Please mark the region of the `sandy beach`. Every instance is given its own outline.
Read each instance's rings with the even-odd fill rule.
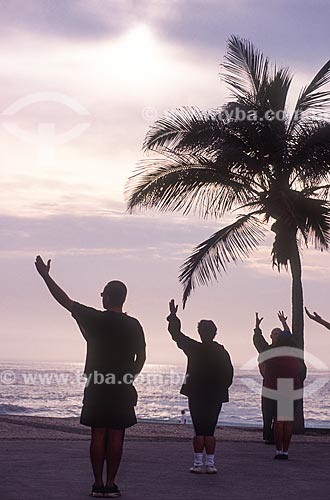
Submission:
[[[89,440],[90,429],[79,424],[79,418],[62,418],[4,415],[0,415],[0,439],[13,440],[13,439],[64,440]],[[193,434],[192,425],[169,424],[154,422],[146,422],[144,421],[126,430],[126,440],[133,441],[141,440],[144,441],[190,441]],[[216,429],[215,435],[219,441],[242,442],[251,442],[260,443],[262,434],[261,429],[236,427],[221,426]],[[326,443],[330,444],[330,429],[323,429],[307,429],[304,435],[294,436],[294,442],[299,443]]]
[[[127,430],[124,456],[118,479],[123,495],[127,500],[162,499],[199,499],[203,497],[243,500],[287,499],[295,497],[304,500],[328,497],[329,487],[328,470],[330,455],[330,430],[309,430],[303,436],[294,436],[288,463],[273,461],[274,447],[264,445],[261,440],[261,430],[226,427],[217,427],[216,434],[218,439],[217,458],[218,474],[214,476],[195,476],[186,472],[191,464],[192,452],[191,448],[192,426],[143,422]],[[67,499],[74,500],[88,498],[92,479],[88,455],[89,429],[80,425],[78,418],[64,418],[26,417],[3,415],[0,419],[0,457],[2,476],[0,487],[0,498],[4,500],[20,499],[24,500]]]

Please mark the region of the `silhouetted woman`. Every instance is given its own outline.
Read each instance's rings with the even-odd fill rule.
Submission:
[[[177,344],[179,348],[183,350],[187,357],[187,368],[185,381],[180,392],[188,397],[190,412],[195,432],[193,443],[194,447],[194,463],[189,472],[196,473],[217,473],[214,463],[214,457],[216,442],[214,434],[220,411],[223,403],[228,401],[228,389],[232,382],[233,374],[233,367],[228,353],[223,346],[213,340],[218,330],[212,320],[201,320],[198,324],[198,332],[201,338],[201,342],[192,339],[181,332],[181,323],[176,314],[178,308],[173,299],[169,302],[170,314],[167,319],[169,323],[168,329],[173,339]],[[206,459],[204,465],[203,458],[204,448],[206,453]]]
[[[276,450],[275,459],[282,460],[287,460],[289,448],[293,431],[293,423],[294,407],[297,403],[297,400],[285,394],[285,390],[279,386],[279,379],[292,379],[292,388],[296,391],[302,388],[302,383],[306,369],[303,360],[296,356],[296,349],[293,350],[289,348],[295,348],[291,333],[287,331],[281,331],[277,337],[276,348],[272,349],[272,357],[260,365],[260,369],[263,371],[264,381],[264,388],[276,391],[277,399],[277,408],[274,429],[274,434]],[[281,398],[288,405],[284,409],[285,416],[280,414],[283,409],[280,405]],[[292,411],[292,419],[289,418],[290,408]]]

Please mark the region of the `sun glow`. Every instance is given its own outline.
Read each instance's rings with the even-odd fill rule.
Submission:
[[[87,69],[89,76],[85,83],[90,86],[96,86],[99,92],[110,92],[115,88],[121,88],[121,95],[130,100],[131,93],[142,92],[149,83],[162,80],[164,76],[164,65],[169,59],[164,48],[157,38],[154,32],[145,24],[138,24],[115,39],[110,39],[87,46],[75,53],[75,59],[73,63],[79,71],[83,65]]]
[[[135,82],[141,78],[144,79],[150,72],[154,71],[159,55],[159,47],[153,34],[149,28],[143,24],[139,24],[120,38],[114,44],[110,53],[110,58],[116,66],[117,70],[121,72],[124,79],[128,77],[133,78]]]
[[[155,43],[154,37],[151,30],[147,25],[143,24],[139,24],[123,36],[120,43],[123,49],[125,49],[125,45],[129,51],[134,53],[138,53],[141,51],[145,51],[150,52]]]

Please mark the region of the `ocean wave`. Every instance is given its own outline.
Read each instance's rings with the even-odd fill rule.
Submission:
[[[38,384],[32,385],[19,383],[11,385],[1,385],[1,393],[0,415],[10,414],[15,415],[58,417],[66,417],[79,416],[83,392],[81,383],[56,385]],[[248,374],[238,372],[230,389],[230,403],[224,405],[220,418],[220,425],[261,425],[261,410],[260,406],[261,376],[256,372]],[[144,384],[140,387],[138,382],[139,401],[136,409],[138,420],[178,423],[182,409],[187,409],[187,399],[179,393],[179,386],[175,384],[167,385]],[[329,427],[330,410],[330,383],[328,382],[305,396],[305,418],[308,426]],[[44,376],[44,372],[47,367],[50,373],[76,373],[76,366],[69,367],[54,363],[48,366],[46,362],[41,366],[25,363],[24,365],[14,364],[10,366],[10,370],[14,372],[18,383],[22,380],[23,374],[32,372]],[[149,365],[144,369],[147,373],[162,375],[167,379],[173,370],[177,373],[182,373],[182,367],[160,366]],[[306,387],[320,377],[324,380],[324,374],[310,372],[306,383]],[[8,369],[8,364],[4,365],[0,363],[0,367]]]
[[[28,415],[26,414],[30,414],[29,415],[35,414],[36,409],[23,406],[8,404],[0,404],[0,414],[4,415],[5,414]],[[44,410],[42,408],[38,408],[38,411],[41,412]]]

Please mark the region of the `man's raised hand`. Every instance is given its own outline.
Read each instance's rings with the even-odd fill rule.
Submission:
[[[257,311],[255,314],[256,325],[255,323],[255,328],[259,328],[261,323],[263,319],[263,317],[259,318],[258,313]]]
[[[320,315],[315,312],[313,314],[309,312],[309,311],[305,306],[305,311],[309,318],[320,324],[329,330],[330,330],[330,322],[327,321],[323,319]]]
[[[45,263],[39,254],[36,258],[35,265],[37,270],[39,274],[43,277],[47,276],[49,274],[50,268],[51,259],[48,260],[46,265]]]
[[[173,340],[174,339],[180,334],[181,328],[181,322],[177,315],[176,314],[178,310],[178,305],[176,305],[174,299],[171,299],[169,303],[169,309],[170,313],[166,318],[169,323],[169,328],[168,326],[169,331],[172,336]]]
[[[285,316],[284,311],[279,311],[278,314],[278,318],[279,320],[282,324],[286,322],[287,321],[287,317]]]
[[[318,321],[322,320],[321,316],[315,312],[313,314],[309,312],[309,311],[306,306],[305,309],[305,311],[308,317],[313,320],[317,322],[320,322]]]
[[[169,306],[170,314],[172,315],[176,315],[178,309],[178,305],[176,305],[174,299],[171,299],[170,303],[169,301]]]

